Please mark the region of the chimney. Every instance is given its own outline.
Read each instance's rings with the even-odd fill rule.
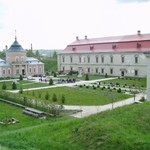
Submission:
[[[87,39],[87,36],[85,36],[85,39]]]
[[[138,29],[137,34],[140,35],[141,33],[140,29],[139,31]]]
[[[79,37],[77,35],[76,40],[79,40]]]
[[[5,47],[6,52],[8,49],[7,44]]]

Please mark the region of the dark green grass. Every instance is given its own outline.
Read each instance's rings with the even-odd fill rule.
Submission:
[[[119,93],[115,90],[111,91],[109,89],[105,89],[103,90],[100,88],[93,89],[93,87],[89,87],[88,89],[85,87],[79,88],[81,87],[75,86],[77,87],[63,87],[47,89],[37,90],[33,91],[29,91],[23,92],[22,96],[26,96],[30,98],[33,98],[41,100],[45,100],[45,96],[47,92],[49,94],[49,98],[48,102],[52,102],[52,97],[54,93],[56,94],[59,105],[61,103],[61,99],[62,95],[64,95],[66,100],[65,99],[65,104],[68,105],[102,105],[117,101],[123,100],[128,98],[132,96],[130,95],[125,94],[122,92],[123,93]],[[41,99],[40,97],[41,95]]]
[[[18,91],[22,86],[22,89],[34,88],[39,87],[50,86],[48,84],[44,83],[39,83],[41,82],[38,83],[33,81],[25,80],[20,80],[22,81],[18,80],[17,81],[17,85],[16,83]],[[6,86],[7,87],[6,90],[12,90],[12,81],[7,81],[9,82],[5,82]],[[4,82],[0,82],[0,90],[2,90],[2,86],[4,83]]]
[[[149,150],[150,144],[150,133],[149,135],[150,128],[149,123],[150,125],[150,117],[149,113],[150,107],[150,102],[146,102],[141,104],[134,104],[122,107],[109,111],[98,114],[82,119],[70,119],[62,118],[51,121],[47,125],[36,127],[30,124],[30,127],[33,126],[33,128],[24,128],[16,132],[11,132],[8,134],[6,134],[0,135],[0,145],[7,147],[12,150],[109,150],[128,150],[132,149],[139,150]],[[28,123],[31,121],[29,119]]]

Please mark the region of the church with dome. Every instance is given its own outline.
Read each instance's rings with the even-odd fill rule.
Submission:
[[[43,75],[44,75],[44,63],[43,63],[37,59],[32,57],[27,57],[26,54],[26,49],[25,51],[19,43],[18,44],[17,37],[15,37],[15,41],[14,42],[10,47],[9,49],[6,49],[5,54],[6,52],[6,56],[5,60],[1,59],[0,60],[0,77],[17,77],[21,75],[24,76],[28,77],[29,76],[33,76],[38,75],[36,76]]]

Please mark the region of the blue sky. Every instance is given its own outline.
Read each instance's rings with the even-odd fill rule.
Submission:
[[[119,35],[136,34],[137,30],[141,30],[141,33],[150,33],[150,0],[0,0],[0,50],[4,49],[7,44],[9,48],[9,46],[13,43],[15,35],[15,28],[17,31],[17,37],[19,42],[23,48],[30,48],[31,42],[34,49],[64,49],[67,45],[75,40],[76,36],[83,39],[86,34],[90,38]]]

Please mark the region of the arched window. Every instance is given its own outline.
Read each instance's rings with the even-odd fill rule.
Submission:
[[[16,62],[19,62],[19,58],[20,57],[16,56]]]
[[[22,63],[24,60],[24,56],[22,56],[21,59]]]

